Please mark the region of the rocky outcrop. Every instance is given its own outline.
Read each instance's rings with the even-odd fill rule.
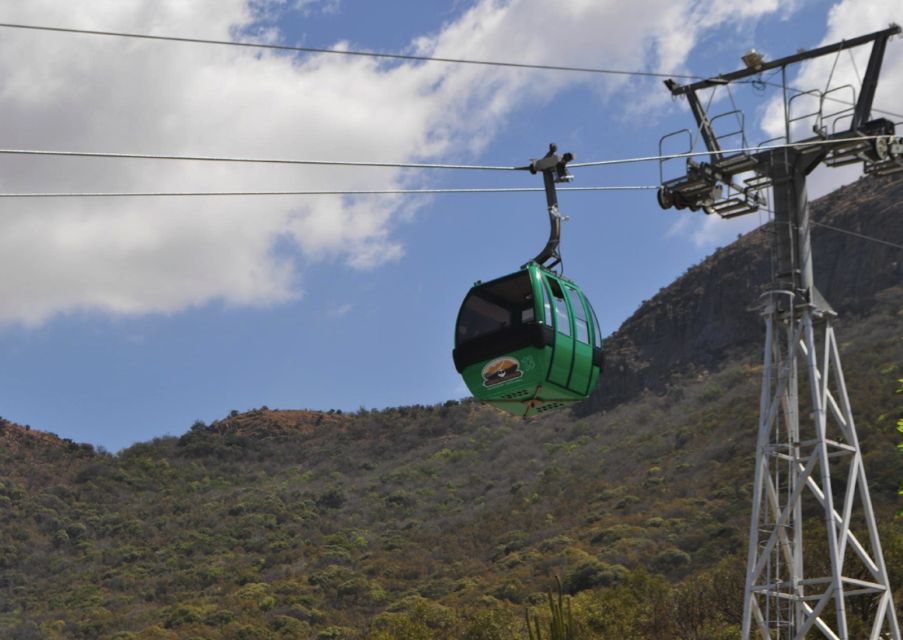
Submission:
[[[672,375],[717,367],[731,350],[763,339],[762,322],[754,305],[771,280],[773,232],[767,224],[714,253],[642,305],[606,342],[606,369],[596,391],[577,410],[581,415],[607,409],[630,399],[645,390],[663,391]],[[903,281],[903,250],[839,232],[831,227],[903,245],[903,177],[890,177],[881,179],[862,179],[812,203],[812,220],[823,225],[813,229],[813,248],[817,287],[840,314],[864,314],[874,302],[876,294]]]

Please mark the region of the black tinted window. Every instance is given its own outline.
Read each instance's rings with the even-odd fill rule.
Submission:
[[[514,276],[474,288],[465,301],[459,314],[456,338],[457,344],[500,330],[534,321],[534,304],[532,288],[528,272],[524,271]]]

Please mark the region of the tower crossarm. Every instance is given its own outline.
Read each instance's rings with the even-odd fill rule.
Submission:
[[[738,80],[758,75],[768,70],[785,67],[796,63],[853,48],[872,42],[878,43],[878,48],[873,49],[873,59],[877,55],[873,76],[876,83],[886,42],[890,37],[901,33],[901,26],[892,23],[888,28],[851,39],[845,40],[809,50],[804,50],[777,60],[766,62],[747,68],[709,78],[685,85],[681,85],[670,79],[664,82],[673,95],[683,95],[689,92],[721,85],[725,85]],[[875,88],[873,85],[870,90],[871,96],[864,99],[870,107]],[[872,58],[868,70],[872,70]],[[862,94],[859,101],[863,101]]]
[[[698,91],[725,85],[775,69],[784,69],[790,65],[872,43],[872,47],[860,94],[855,106],[849,129],[829,133],[820,131],[813,137],[795,142],[781,163],[793,163],[793,172],[805,177],[821,162],[834,167],[863,161],[866,173],[882,175],[903,170],[903,139],[896,136],[894,123],[884,118],[871,119],[871,111],[888,38],[903,32],[900,26],[894,24],[884,30],[794,54],[772,61],[762,61],[761,56],[750,58],[746,68],[684,85],[670,78],[664,83],[673,96],[683,96],[687,99],[701,138],[710,154],[710,163],[698,163],[688,160],[685,176],[664,181],[658,193],[659,204],[664,208],[699,210],[729,218],[756,212],[762,201],[758,192],[776,183],[780,178],[774,171],[777,162],[776,149],[766,147],[754,153],[744,152],[727,154],[723,151],[709,115],[699,98]],[[754,174],[740,183],[733,178],[743,174]]]

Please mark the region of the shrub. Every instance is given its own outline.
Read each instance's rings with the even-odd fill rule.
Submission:
[[[495,608],[479,612],[467,623],[461,640],[508,640],[520,636],[514,632],[517,625],[513,617],[507,610],[500,608]]]
[[[224,609],[217,609],[209,612],[205,615],[203,621],[205,625],[216,627],[224,626],[234,621],[235,616],[231,611]]]
[[[342,507],[346,500],[345,494],[339,489],[330,489],[317,497],[316,502],[317,506],[323,509],[338,509]]]
[[[258,601],[269,594],[270,586],[265,583],[248,583],[241,587],[236,594],[239,599],[246,600],[251,600]]]
[[[165,625],[166,628],[176,628],[183,625],[200,622],[204,619],[204,612],[200,607],[189,605],[180,605],[171,610],[166,618]]]
[[[276,631],[279,638],[300,639],[309,637],[309,625],[291,616],[278,615],[273,618],[271,624],[271,628]]]
[[[515,579],[507,581],[493,590],[492,595],[498,599],[503,600],[507,600],[515,604],[521,604],[525,597],[525,592],[521,582]]]
[[[675,569],[688,565],[691,560],[690,554],[673,547],[664,550],[655,555],[652,560],[652,566],[658,571],[666,573]]]
[[[234,636],[236,640],[270,640],[272,636],[267,630],[257,626],[247,625],[243,625],[237,629]]]
[[[566,592],[572,595],[578,592],[590,589],[599,586],[610,586],[616,583],[622,575],[624,568],[619,566],[612,566],[597,560],[589,560],[578,565],[569,573],[564,582],[563,587]]]
[[[54,533],[52,541],[55,547],[60,547],[65,545],[69,542],[70,538],[68,534],[65,529],[60,528]]]

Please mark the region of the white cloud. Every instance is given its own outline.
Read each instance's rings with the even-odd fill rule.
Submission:
[[[344,303],[330,309],[327,313],[330,317],[339,318],[344,317],[350,313],[354,309],[354,305],[350,303]]]
[[[340,0],[294,0],[293,9],[303,12],[306,16],[316,11],[326,14],[334,14],[338,12],[341,4]]]
[[[4,145],[11,147],[163,153],[378,160],[471,157],[482,149],[514,109],[540,105],[568,84],[589,83],[601,93],[627,87],[623,78],[439,64],[387,64],[372,59],[324,55],[295,58],[258,50],[6,30],[0,44],[0,105]],[[300,268],[284,248],[286,240],[309,259],[338,258],[353,268],[370,269],[404,254],[391,232],[394,223],[409,218],[412,205],[395,199],[321,197],[301,200],[276,196],[269,199],[167,199],[6,201],[0,228],[0,321],[37,324],[56,314],[89,309],[118,315],[175,311],[214,300],[239,305],[273,304],[299,296]],[[602,59],[612,69],[645,66],[669,73],[681,70],[697,38],[721,24],[737,25],[777,11],[777,2],[750,3],[738,0],[649,0],[642,2],[579,0],[552,4],[538,0],[481,0],[436,33],[416,39],[410,49],[422,54],[574,65]],[[401,171],[60,159],[0,158],[0,188],[5,191],[163,190],[381,188],[411,184],[411,176]],[[232,35],[276,38],[279,34],[267,20],[287,9],[286,0],[95,0],[88,4],[34,0],[0,7],[2,21],[227,39]],[[297,9],[335,10],[337,2],[292,4]]]

